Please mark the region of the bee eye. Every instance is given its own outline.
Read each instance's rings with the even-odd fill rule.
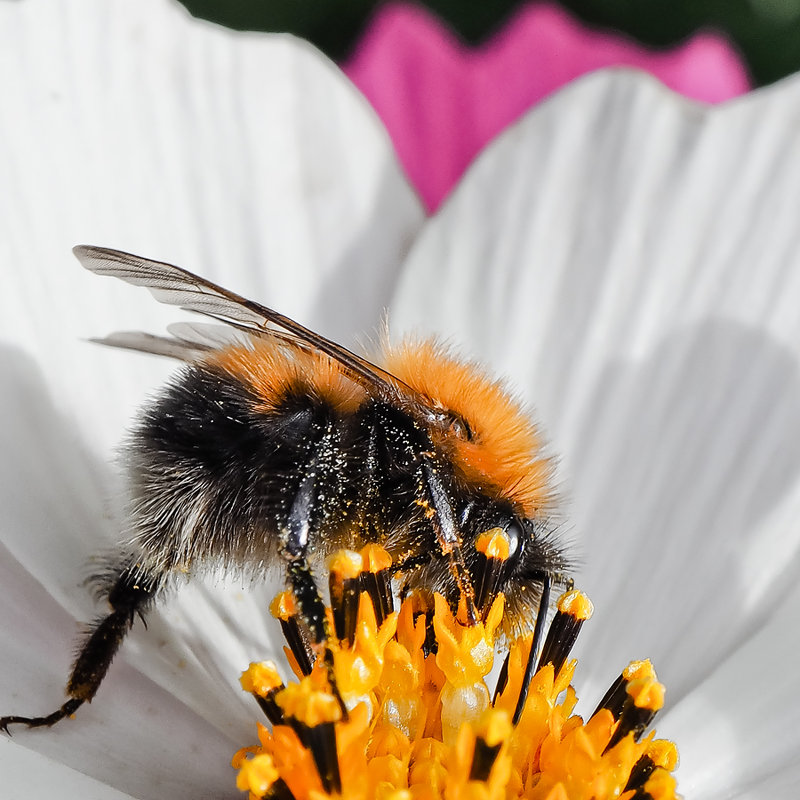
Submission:
[[[466,441],[471,441],[475,438],[475,434],[468,422],[460,414],[444,408],[437,408],[428,410],[427,415],[430,423],[446,430],[451,435],[459,439]]]
[[[451,414],[450,417],[449,431],[458,438],[467,441],[472,441],[474,437],[474,434],[470,426],[464,418],[455,414]]]
[[[508,540],[509,548],[509,558],[513,558],[519,549],[522,540],[524,535],[521,524],[517,520],[512,520],[506,528],[505,533]]]

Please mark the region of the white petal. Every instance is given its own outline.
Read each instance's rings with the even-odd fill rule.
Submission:
[[[58,795],[63,798],[81,798],[81,800],[128,800],[132,796],[124,794],[44,756],[20,746],[8,739],[0,740],[0,773],[3,777],[3,791],[7,798],[44,797],[51,795],[54,787],[58,787]]]
[[[767,774],[769,775],[759,777],[735,788],[726,796],[735,800],[762,800],[767,797],[771,800],[795,800],[800,790],[800,761],[795,761]]]
[[[229,795],[234,776],[229,764],[230,755],[240,746],[242,729],[223,731],[204,722],[180,701],[119,659],[104,682],[94,705],[82,708],[75,720],[65,720],[56,729],[27,731],[14,727],[14,742],[18,749],[30,748],[136,797],[157,800],[165,796],[192,797],[208,790],[217,796]],[[28,576],[5,548],[0,547],[0,581],[4,594],[2,624],[0,628],[0,672],[3,676],[3,713],[47,714],[65,700],[61,692],[78,626],[50,597],[45,588]],[[39,796],[34,791],[20,796]]]
[[[0,713],[47,713],[60,704],[76,627],[71,619],[90,620],[96,613],[82,585],[86,559],[119,538],[118,486],[107,465],[134,411],[173,368],[165,361],[89,346],[79,339],[137,327],[158,333],[176,313],[157,306],[146,292],[83,272],[69,251],[77,242],[108,245],[179,263],[352,344],[355,335],[376,325],[396,277],[397,266],[425,215],[402,175],[388,139],[369,106],[333,66],[307,45],[290,37],[236,34],[193,20],[176,4],[160,0],[41,1],[0,4],[0,268],[0,367],[4,372],[0,404],[0,538],[6,583],[19,580],[18,605],[3,604],[0,626],[4,680]],[[203,584],[185,592],[146,632],[137,630],[112,669],[95,705],[52,731],[17,733],[14,741],[39,750],[139,797],[195,797],[206,791],[235,793],[227,761],[235,748],[253,738],[254,707],[236,686],[237,673],[252,659],[270,655],[265,591],[233,586],[218,603]],[[180,764],[173,777],[164,752]]]
[[[449,336],[511,378],[536,409],[561,463],[568,534],[577,541],[580,585],[593,597],[598,613],[580,643],[599,682],[607,685],[629,658],[652,656],[675,702],[759,624],[767,595],[797,578],[800,501],[800,374],[797,362],[800,327],[800,234],[795,215],[800,203],[800,141],[797,136],[800,78],[719,107],[705,108],[683,101],[640,73],[603,72],[584,79],[536,109],[489,147],[415,245],[392,309],[394,330],[418,329]],[[592,684],[589,695],[606,687]]]
[[[19,344],[45,364],[59,402],[105,456],[148,388],[159,384],[170,367],[84,345],[79,338],[107,334],[110,330],[156,327],[175,319],[175,312],[159,308],[146,293],[83,273],[69,251],[78,242],[106,245],[181,264],[347,340],[377,324],[399,262],[423,218],[421,207],[402,175],[385,132],[363,98],[330,62],[304,43],[287,36],[241,35],[190,18],[179,5],[160,0],[138,2],[44,0],[34,3],[0,4],[0,253],[4,279],[0,307],[0,338]]]
[[[658,734],[679,742],[681,762],[677,777],[684,796],[705,800],[727,797],[797,798],[800,787],[800,727],[798,723],[797,682],[797,621],[800,616],[800,590],[789,597],[774,596],[775,615],[768,625],[734,654],[658,723]]]

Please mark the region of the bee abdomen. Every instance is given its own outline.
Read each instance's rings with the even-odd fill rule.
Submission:
[[[364,460],[357,415],[341,413],[318,397],[299,391],[288,392],[283,401],[268,407],[250,386],[231,374],[206,364],[188,366],[144,414],[133,432],[128,463],[132,496],[131,515],[135,542],[146,562],[161,569],[188,570],[198,561],[219,563],[230,567],[274,563],[279,549],[279,536],[300,483],[311,468],[315,471],[316,500],[314,526],[328,539],[359,515],[359,497],[363,488]]]

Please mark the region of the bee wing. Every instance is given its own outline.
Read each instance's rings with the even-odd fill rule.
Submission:
[[[214,351],[245,342],[249,336],[227,326],[211,324],[181,322],[170,324],[167,328],[169,336],[161,336],[139,331],[119,331],[102,338],[90,338],[91,342],[107,346],[164,356],[187,362],[192,362]]]
[[[245,326],[230,322],[226,325],[184,322],[169,323],[167,330],[174,338],[188,345],[194,345],[205,351],[222,349],[232,346],[246,344],[253,335],[263,338],[267,338],[282,345],[308,352],[313,351],[309,345],[293,335],[276,329],[271,329],[266,332],[260,331],[255,332]]]
[[[97,274],[116,277],[134,285],[147,287],[158,301],[207,316],[253,335],[276,338],[299,349],[324,353],[337,362],[348,375],[372,393],[387,397],[396,396],[398,392],[413,395],[412,390],[392,375],[332,341],[308,329],[286,316],[223,288],[184,269],[164,262],[155,261],[117,250],[82,245],[74,248],[73,252],[85,268]],[[115,346],[131,346],[110,342]],[[152,337],[168,341],[165,337]],[[150,344],[159,345],[151,339]]]
[[[248,336],[228,325],[224,325],[205,323],[187,322],[183,321],[169,324],[167,330],[171,336],[180,341],[206,351],[211,350],[216,350],[236,345],[241,345],[247,341]]]
[[[160,336],[138,331],[119,331],[102,338],[92,338],[88,341],[106,346],[154,354],[188,362],[196,360],[216,348],[197,342],[188,342],[172,336]]]

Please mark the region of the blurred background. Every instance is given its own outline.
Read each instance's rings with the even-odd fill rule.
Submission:
[[[647,46],[662,49],[673,47],[700,30],[723,33],[743,58],[753,85],[768,84],[800,69],[800,0],[559,0],[557,4],[591,28],[623,34]],[[378,7],[384,4],[375,0],[181,0],[192,14],[238,30],[286,31],[307,39],[336,61],[348,59]],[[426,7],[470,45],[480,44],[504,26],[524,4],[513,0],[427,0],[416,5]]]

